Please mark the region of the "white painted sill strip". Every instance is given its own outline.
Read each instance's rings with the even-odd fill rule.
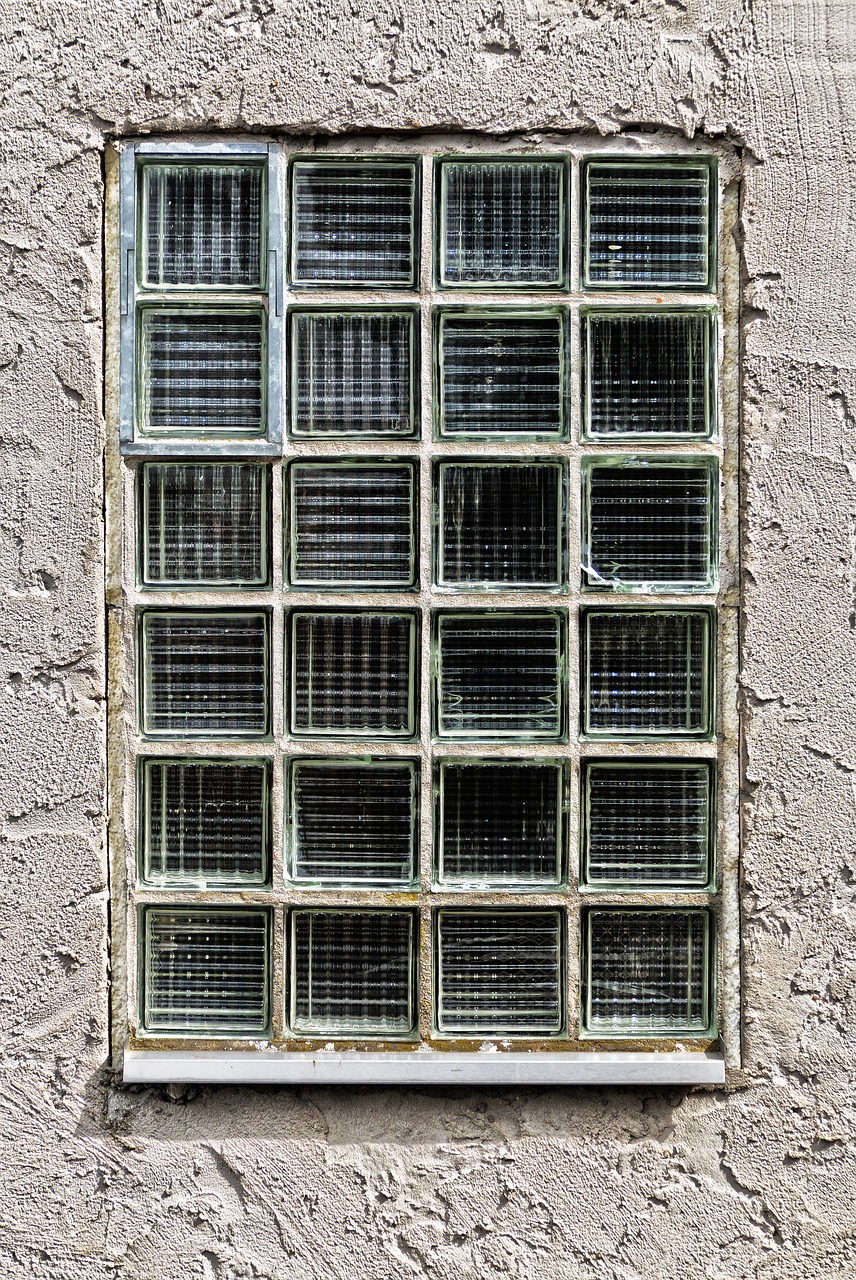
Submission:
[[[424,1051],[379,1053],[361,1052],[182,1052],[127,1050],[124,1056],[123,1078],[126,1083],[217,1084],[355,1084],[410,1085],[454,1084],[473,1085],[668,1085],[725,1084],[725,1064],[722,1055],[702,1052],[668,1053],[627,1052],[465,1053]]]

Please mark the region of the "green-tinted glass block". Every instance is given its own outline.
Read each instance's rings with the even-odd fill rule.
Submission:
[[[363,589],[406,589],[415,585],[417,569],[417,532],[416,476],[413,463],[405,461],[351,461],[300,461],[291,464],[288,471],[289,513],[288,565],[291,585],[302,587]]]
[[[709,738],[713,732],[714,614],[709,610],[663,609],[638,611],[593,609],[582,612],[583,684],[583,733],[589,737],[644,738]]]
[[[494,760],[442,760],[435,768],[436,811],[435,816],[435,880],[446,886],[490,886],[500,888],[545,888],[559,884],[563,879],[567,782],[565,766],[555,761]]]
[[[565,312],[560,308],[544,308],[533,310],[495,308],[480,310],[441,308],[434,312],[436,374],[435,403],[436,433],[440,438],[513,439],[563,439],[566,435],[566,409]]]
[[[561,288],[566,278],[566,197],[569,175],[568,161],[562,157],[495,157],[487,158],[441,158],[436,161],[439,211],[438,276],[441,287],[467,286]]]
[[[291,278],[295,285],[414,289],[417,285],[419,257],[418,218],[421,167],[417,159],[393,157],[380,158],[335,156],[293,160],[291,168]]]
[[[295,910],[290,913],[291,990],[289,1019],[292,1032],[299,1035],[333,1037],[409,1037],[416,1029],[416,987],[415,918],[413,912],[397,910]]]
[[[584,763],[582,778],[582,881],[592,887],[625,887],[689,889],[706,887],[712,880],[715,837],[713,765],[707,761],[657,762],[600,761]]]
[[[269,641],[270,617],[268,611],[231,610],[219,612],[174,609],[141,611],[138,629],[138,669],[141,700],[140,728],[147,736],[221,738],[266,737],[270,730]]]
[[[138,370],[138,429],[143,436],[174,437],[252,438],[263,435],[266,427],[266,340],[264,312],[260,309],[183,309],[145,306],[139,309]]]
[[[715,161],[708,159],[669,161],[602,159],[583,160],[584,229],[583,262],[584,285],[592,288],[713,289],[715,278]]]
[[[294,437],[412,437],[418,434],[418,311],[379,309],[367,311],[292,310],[289,315],[290,387],[289,433]]]
[[[714,945],[711,913],[705,909],[597,909],[584,913],[583,1002],[583,1027],[587,1033],[605,1037],[710,1035],[714,1020],[713,987]]]
[[[565,730],[565,617],[559,611],[436,611],[434,618],[434,731],[437,738],[451,740],[561,741]]]
[[[417,676],[418,617],[410,612],[294,610],[290,619],[290,734],[301,737],[390,738],[410,739],[416,734],[418,723]]]
[[[263,761],[213,760],[160,758],[138,762],[140,830],[140,879],[147,884],[182,887],[230,887],[267,882],[269,875],[270,807],[270,765]]]
[[[460,460],[439,462],[435,467],[435,580],[438,586],[452,588],[473,587],[495,589],[559,589],[565,581],[565,465],[558,461],[509,462]]]
[[[138,472],[140,580],[143,586],[178,587],[202,585],[216,587],[266,585],[269,577],[269,473],[265,466],[249,463],[144,463]]]
[[[323,885],[388,886],[409,887],[417,878],[417,844],[419,801],[419,765],[416,760],[364,759],[292,759],[289,768],[288,817],[289,875],[294,882]]]
[[[141,921],[141,1011],[145,1031],[184,1035],[268,1037],[269,1033],[270,983],[270,914],[266,909],[148,907],[143,910]]]
[[[464,910],[442,909],[435,914],[436,1024],[441,1033],[484,1037],[503,1035],[556,1036],[562,1032],[564,1019],[563,933],[561,912],[553,910]]]
[[[591,441],[705,439],[716,434],[715,355],[716,311],[701,308],[650,312],[624,310],[583,312],[581,319],[584,400],[582,434]]]
[[[583,582],[588,589],[664,591],[696,591],[713,589],[716,579],[716,538],[718,498],[718,471],[715,459],[698,459],[631,458],[604,462],[588,459],[583,462]]]
[[[264,165],[215,161],[199,163],[143,163],[140,169],[141,230],[140,237],[141,280],[146,286],[159,289],[172,287],[261,288],[263,280],[266,216],[263,212],[265,180]]]

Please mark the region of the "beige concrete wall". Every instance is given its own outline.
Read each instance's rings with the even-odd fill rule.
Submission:
[[[187,1280],[528,1277],[534,1280],[854,1276],[853,1195],[856,835],[856,167],[856,8],[846,0],[464,0],[441,6],[429,0],[199,0],[2,2],[0,209],[0,577],[3,591],[0,849],[3,1075],[0,1097],[0,1266],[9,1280]],[[102,152],[109,136],[205,128],[336,132],[416,129],[619,131],[650,126],[727,139],[743,147],[746,171],[739,234],[743,266],[743,789],[744,1071],[728,1092],[522,1090],[127,1090],[107,1071],[108,1028],[103,581]]]

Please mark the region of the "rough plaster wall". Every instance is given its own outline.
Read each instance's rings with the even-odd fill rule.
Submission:
[[[856,680],[856,8],[846,0],[342,0],[30,0],[0,0],[2,96],[0,390],[3,759],[0,773],[4,1074],[0,1103],[0,1265],[6,1277],[167,1280],[531,1277],[535,1280],[856,1276],[853,1195],[853,1098]],[[490,131],[545,127],[610,133],[644,123],[727,136],[747,148],[742,231],[746,305],[744,340],[745,1078],[732,1092],[359,1090],[122,1091],[105,1072],[107,997],[103,775],[101,151],[107,134],[190,128],[398,129],[451,125]]]

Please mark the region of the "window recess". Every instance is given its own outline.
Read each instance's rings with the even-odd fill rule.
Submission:
[[[114,313],[108,317],[119,377],[108,452],[111,626],[122,642],[111,678],[111,778],[124,771],[124,795],[111,797],[116,975],[114,1024],[129,1081],[719,1084],[739,1057],[736,933],[736,436],[735,159],[730,149],[644,134],[633,138],[468,139],[460,152],[434,138],[138,140],[118,148]]]

